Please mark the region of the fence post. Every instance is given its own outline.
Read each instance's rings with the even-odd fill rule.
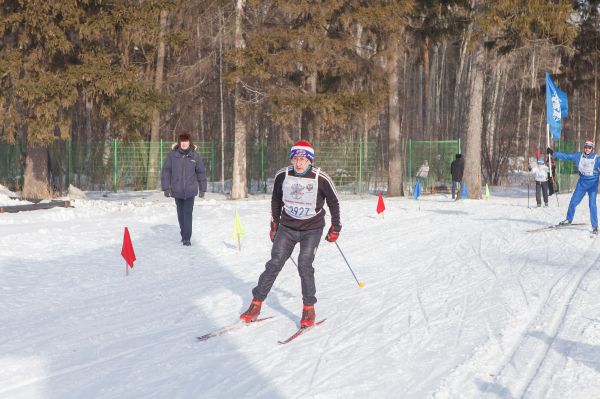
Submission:
[[[266,193],[266,183],[264,173],[264,143],[262,138],[261,136],[260,145],[261,167],[261,180],[260,184],[263,188],[263,192]]]
[[[26,160],[27,159],[23,159],[23,161],[19,163],[23,166],[20,168],[20,172],[21,170],[19,181],[20,179],[20,185],[22,191],[24,184],[24,168]],[[25,140],[21,139],[23,140],[19,140],[19,159],[21,159],[22,155],[25,154],[26,150],[26,145]]]
[[[113,189],[116,194],[117,191],[117,171],[118,159],[117,155],[118,145],[118,140],[114,139],[113,138],[114,150],[114,164],[113,183]]]
[[[163,139],[161,138],[159,142],[160,147],[159,151],[160,155],[160,166],[162,172],[163,162]]]
[[[408,173],[409,187],[412,187],[412,139],[409,139],[409,158]]]
[[[556,176],[554,176],[558,185],[559,192],[560,190],[561,183],[559,183],[559,176],[561,175],[562,167],[562,162],[560,163],[557,162],[557,166],[558,172],[557,170]],[[559,140],[558,143],[558,152],[562,152],[562,150],[561,146],[562,140]],[[552,164],[551,164],[547,166],[551,169],[552,168]]]
[[[70,185],[71,178],[72,172],[72,140],[68,139],[66,144],[67,144],[68,163],[67,168],[67,190]]]
[[[210,162],[211,168],[211,178],[212,192],[215,192],[214,170],[215,151],[214,144],[214,140],[211,140],[211,158]]]
[[[363,141],[361,137],[359,140],[359,177],[358,175],[359,181],[358,180],[359,185],[359,189],[358,192],[361,193],[363,192],[362,185],[362,172],[363,152]]]

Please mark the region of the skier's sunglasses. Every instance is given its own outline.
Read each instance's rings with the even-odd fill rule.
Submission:
[[[587,148],[588,148],[592,149],[593,147],[594,146],[584,145],[584,149]]]

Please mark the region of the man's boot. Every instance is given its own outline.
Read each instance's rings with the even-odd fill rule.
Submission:
[[[303,308],[301,323],[300,324],[302,328],[310,327],[314,325],[315,319],[315,314],[314,305],[304,305]]]
[[[240,320],[247,323],[255,322],[257,319],[260,313],[262,303],[263,302],[256,299],[253,299],[247,311],[240,315]]]

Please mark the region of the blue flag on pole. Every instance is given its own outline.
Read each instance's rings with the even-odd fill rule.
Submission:
[[[568,102],[566,93],[562,92],[553,82],[548,72],[546,72],[546,105],[547,123],[549,126],[554,140],[558,140],[560,136],[562,124],[562,119],[568,116]]]
[[[421,188],[420,181],[421,180],[417,179],[414,189],[413,194],[413,198],[418,199],[421,194]]]

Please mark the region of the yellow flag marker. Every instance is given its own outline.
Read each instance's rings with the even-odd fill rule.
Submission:
[[[238,247],[241,252],[241,237],[245,234],[244,229],[241,223],[239,215],[237,209],[235,211],[234,223],[233,234],[233,239],[238,241]]]
[[[489,200],[490,198],[490,193],[489,188],[487,183],[486,182],[485,194],[486,200]]]

